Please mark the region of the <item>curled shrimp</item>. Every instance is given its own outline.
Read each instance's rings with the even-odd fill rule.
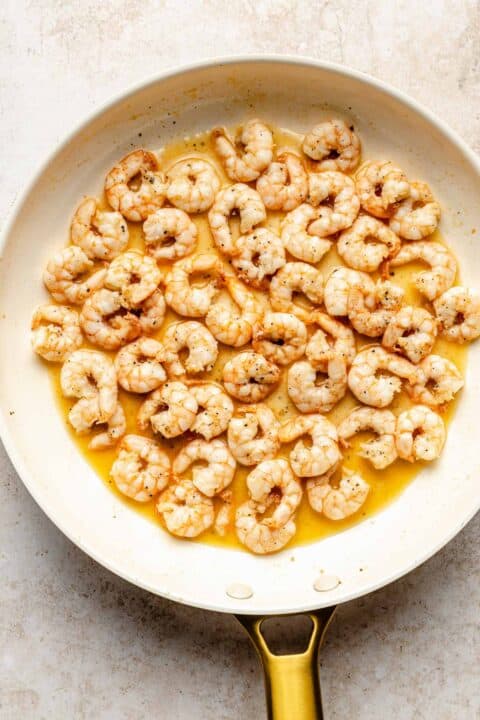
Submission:
[[[266,554],[279,551],[293,538],[296,532],[296,525],[294,519],[290,518],[282,527],[273,527],[268,523],[269,517],[261,517],[265,506],[250,500],[244,503],[237,508],[235,519],[235,527],[237,536],[241,543],[247,547],[250,551],[256,554]],[[272,507],[274,503],[273,498],[269,502]]]
[[[216,128],[212,130],[212,136],[215,149],[223,164],[228,177],[235,182],[250,182],[256,180],[259,176],[272,162],[274,142],[272,132],[264,123],[257,119],[252,119],[246,123],[236,138],[232,139],[224,128]]]
[[[320,305],[323,299],[323,275],[310,264],[299,262],[289,262],[275,274],[271,281],[269,290],[271,307],[276,311],[291,313],[304,322],[309,322],[315,306]],[[299,294],[303,296],[301,305],[298,301]]]
[[[280,237],[267,228],[257,228],[248,234],[240,237],[237,242],[238,253],[232,260],[232,265],[240,278],[250,285],[257,288],[263,288],[268,280],[281,268],[285,265],[286,260],[284,247]]]
[[[248,466],[256,465],[265,460],[274,458],[280,446],[279,433],[279,423],[274,413],[267,405],[261,403],[254,405],[238,406],[235,414],[230,420],[228,426],[228,443],[230,450],[235,458],[240,464]]]
[[[389,161],[366,162],[357,172],[355,181],[357,193],[362,207],[369,213],[379,218],[388,218],[395,210],[399,202],[410,196],[411,186],[404,172]]]
[[[332,242],[324,237],[320,237],[313,232],[314,221],[318,219],[319,215],[319,211],[308,204],[304,203],[286,215],[281,224],[281,237],[285,247],[290,254],[299,259],[305,262],[314,263],[318,263],[322,258],[331,248]]]
[[[142,332],[147,335],[151,335],[160,329],[163,323],[165,317],[166,307],[165,299],[161,289],[157,288],[139,307],[135,309],[135,313],[138,314],[138,318]]]
[[[404,306],[391,319],[385,330],[382,340],[382,344],[385,348],[402,353],[413,363],[418,363],[432,351],[437,335],[437,320],[425,309],[420,307]]]
[[[165,284],[165,298],[168,305],[179,314],[188,317],[201,317],[206,315],[213,299],[217,293],[217,287],[221,269],[221,265],[217,257],[212,254],[205,254],[190,258],[186,258],[176,262],[167,276]],[[201,276],[201,284],[193,284],[194,275]]]
[[[31,325],[32,332],[31,337],[32,348],[35,352],[46,360],[52,362],[63,362],[70,353],[78,349],[82,345],[83,339],[80,327],[78,314],[74,311],[62,306],[52,305],[42,305],[36,309],[32,318]]]
[[[93,344],[108,350],[114,350],[135,339],[141,334],[142,328],[140,321],[135,315],[129,312],[125,313],[120,294],[103,288],[95,293],[87,299],[80,313],[80,325],[88,340]]]
[[[342,477],[337,487],[331,486],[330,479],[333,472],[307,481],[306,489],[309,502],[311,506],[316,512],[321,513],[329,519],[337,521],[342,520],[358,512],[365,502],[371,488],[360,475],[346,468],[342,469]]]
[[[225,388],[230,395],[241,401],[249,403],[258,403],[274,390],[280,379],[280,369],[262,355],[250,351],[246,351],[239,354],[226,363],[223,369],[223,380]]]
[[[326,310],[330,316],[347,316],[348,312],[348,301],[351,290],[357,287],[361,289],[364,295],[369,296],[373,294],[375,290],[375,285],[371,277],[367,274],[343,267],[335,267],[326,280],[324,291],[324,302]]]
[[[295,446],[290,453],[290,463],[294,473],[300,477],[312,477],[324,474],[337,465],[341,458],[341,453],[339,449],[337,431],[334,425],[322,415],[299,416],[291,419],[281,426],[279,433],[281,443],[287,443],[298,440]],[[311,441],[307,446],[302,438],[305,434],[309,436]]]
[[[167,329],[163,338],[165,350],[165,364],[169,377],[179,377],[189,374],[196,374],[212,370],[218,355],[218,345],[210,331],[203,325],[196,321],[185,321],[170,325]],[[180,354],[185,349],[189,352],[183,363]]]
[[[164,438],[172,438],[181,435],[192,427],[195,421],[198,409],[198,405],[193,395],[184,383],[177,381],[170,381],[152,392],[141,405],[137,417],[137,421],[141,430],[146,430],[150,425],[154,432],[161,434]]]
[[[329,412],[345,395],[347,388],[347,368],[345,360],[334,356],[328,361],[325,374],[314,368],[309,361],[298,361],[291,366],[288,371],[288,383],[287,387],[288,395],[301,413],[320,413]],[[319,380],[319,375],[327,375]]]
[[[318,161],[320,170],[350,172],[356,168],[360,160],[361,147],[359,138],[355,133],[343,120],[336,118],[318,124],[305,136],[302,146],[304,153],[314,160]]]
[[[251,340],[254,327],[261,317],[262,310],[255,296],[239,281],[234,276],[223,274],[224,282],[229,296],[220,296],[218,300],[211,305],[205,318],[206,325],[215,338],[221,343],[234,347],[241,347]]]
[[[347,176],[339,172],[328,171],[319,173],[309,173],[309,183],[308,202],[317,209],[317,217],[310,227],[310,233],[322,237],[328,237],[351,226],[358,214],[360,207],[360,203],[356,194],[354,182]]]
[[[208,220],[215,244],[222,253],[232,256],[238,254],[237,245],[233,239],[229,223],[229,218],[234,212],[238,212],[240,219],[240,233],[245,234],[251,232],[254,228],[266,219],[266,213],[264,204],[258,192],[247,185],[242,183],[236,183],[221,191],[216,195],[215,200],[208,214]]]
[[[166,355],[164,345],[151,338],[142,337],[120,349],[115,358],[115,365],[118,381],[121,387],[130,392],[141,393],[147,393],[159,387],[166,379],[166,373],[163,365]]]
[[[254,328],[252,343],[253,350],[261,354],[269,360],[279,365],[286,365],[300,358],[304,353],[307,341],[307,330],[305,324],[293,314],[287,313],[270,312],[265,314]]]
[[[120,212],[104,212],[99,209],[97,200],[92,197],[86,197],[78,207],[72,219],[70,230],[70,237],[72,244],[79,247],[89,258],[109,261],[125,250],[128,244],[129,234],[127,223]]]
[[[167,187],[164,176],[160,171],[157,156],[152,152],[139,149],[128,154],[114,166],[107,175],[105,181],[105,192],[107,200],[113,209],[118,211],[127,219],[134,222],[139,222],[144,220],[153,212],[164,204]]]
[[[363,215],[359,217],[348,230],[342,232],[337,244],[338,252],[348,266],[360,271],[373,272],[379,268],[382,262],[395,255],[400,248],[401,242],[399,237],[383,223],[375,218]]]
[[[186,479],[169,486],[160,496],[156,509],[161,516],[168,531],[176,536],[189,538],[196,537],[213,525],[215,518],[213,501],[197,490],[190,480]]]
[[[225,393],[221,385],[211,382],[189,382],[188,385],[190,393],[197,403],[198,407],[197,415],[193,424],[190,429],[191,431],[201,435],[208,441],[224,432],[227,428],[234,411],[233,403],[229,396]]]
[[[116,408],[113,414],[107,421],[103,423],[95,421],[95,425],[104,425],[104,429],[95,435],[90,441],[88,447],[92,450],[102,450],[114,447],[120,439],[124,436],[127,429],[127,425],[125,413],[120,402],[117,402]]]
[[[208,162],[199,158],[188,158],[177,162],[167,171],[167,180],[168,184],[167,197],[170,203],[181,210],[190,213],[201,213],[207,211],[213,203],[216,195],[220,188],[220,180],[214,167]]]
[[[55,300],[60,303],[81,304],[96,290],[102,287],[106,273],[105,269],[98,270],[85,279],[85,274],[93,269],[93,263],[79,246],[69,246],[55,253],[48,263],[43,274],[43,282]]]
[[[402,384],[400,379],[406,379],[411,386],[418,382],[422,382],[424,378],[424,373],[421,367],[414,365],[404,358],[389,352],[380,346],[371,346],[359,352],[353,362],[348,375],[348,386],[358,400],[367,405],[379,408],[387,407],[392,401],[396,393],[400,391]],[[383,374],[388,371],[389,375]]]
[[[480,334],[480,295],[476,290],[460,286],[456,286],[445,291],[433,303],[436,316],[440,324],[440,330],[442,335],[449,340],[461,344],[475,340]]]
[[[394,212],[390,219],[390,227],[396,234],[405,239],[414,241],[423,239],[433,233],[437,227],[440,219],[441,211],[439,203],[435,200],[428,185],[422,182],[410,182],[410,196],[400,202]]]
[[[209,441],[196,439],[184,446],[176,456],[172,467],[174,474],[178,476],[186,472],[189,467],[193,465],[191,473],[193,485],[201,492],[208,497],[212,497],[226,489],[232,482],[234,475],[236,463],[225,442],[219,439],[214,439]],[[200,461],[202,466],[194,465]]]
[[[146,251],[157,260],[172,260],[181,258],[191,253],[196,247],[198,234],[196,226],[186,213],[182,210],[174,208],[161,208],[148,216],[143,225]]]
[[[136,308],[156,290],[161,278],[161,274],[155,260],[137,250],[129,250],[115,258],[108,268],[105,280],[105,286],[111,290],[120,292],[123,305],[128,308]]]
[[[337,430],[341,445],[346,449],[350,445],[348,441],[352,436],[365,431],[372,431],[376,437],[361,444],[357,455],[366,459],[377,469],[383,469],[392,463],[397,459],[397,453],[395,441],[396,419],[390,410],[365,407],[361,406],[353,409],[338,426]]]
[[[404,290],[389,281],[378,281],[372,293],[366,294],[364,287],[353,287],[349,293],[347,303],[348,317],[353,327],[358,333],[371,337],[379,337],[384,333],[389,323],[401,306],[404,298]]]
[[[280,528],[292,518],[301,501],[302,495],[302,490],[289,465],[287,460],[282,458],[278,459],[266,460],[259,464],[249,473],[246,482],[250,496],[260,512],[264,512],[271,506],[272,496],[275,507],[269,518],[263,520],[264,524],[272,528]],[[280,499],[277,498],[280,493]]]
[[[421,260],[432,268],[413,275],[413,283],[417,290],[430,300],[434,300],[453,285],[457,270],[457,263],[454,257],[448,249],[439,243],[431,241],[418,241],[403,245],[399,252],[389,263],[389,267],[396,267],[407,264],[416,260]]]
[[[262,175],[257,180],[256,187],[267,209],[289,212],[305,201],[308,193],[308,176],[301,158],[290,152],[284,152],[278,156],[276,161],[271,163]]]
[[[69,397],[78,398],[78,402],[73,406],[69,413],[70,422],[79,435],[85,432],[94,424],[107,422],[117,408],[117,377],[113,362],[102,352],[82,349],[75,351],[68,356],[61,369],[60,378],[60,383],[63,395]]]
[[[316,310],[311,317],[312,321],[319,327],[310,338],[306,346],[305,353],[309,362],[315,368],[326,372],[329,360],[336,357],[344,360],[347,366],[350,366],[356,354],[356,347],[354,333],[348,326],[325,313]]]
[[[407,386],[407,392],[414,401],[429,406],[442,406],[451,401],[464,385],[464,381],[460,372],[454,363],[439,355],[431,354],[422,360],[418,365],[424,375],[412,386]]]
[[[165,488],[170,478],[170,462],[166,453],[153,441],[143,436],[131,434],[123,438],[118,455],[111,468],[110,474],[119,491],[138,502],[147,502]]]
[[[440,456],[445,440],[445,426],[442,418],[428,407],[421,405],[416,405],[401,413],[397,418],[396,431],[396,446],[400,457],[410,462],[418,460],[432,461]]]

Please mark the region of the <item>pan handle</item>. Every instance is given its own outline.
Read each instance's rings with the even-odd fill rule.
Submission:
[[[318,666],[318,656],[320,647],[336,608],[332,607],[303,614],[311,619],[312,623],[311,633],[306,650],[299,654],[278,655],[271,652],[262,633],[262,624],[269,616],[236,615],[237,619],[246,629],[257,651],[263,666],[268,714],[268,720],[322,720],[323,716]]]

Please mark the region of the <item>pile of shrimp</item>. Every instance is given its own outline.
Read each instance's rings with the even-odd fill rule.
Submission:
[[[384,470],[397,460],[433,462],[441,453],[446,437],[442,413],[464,384],[456,364],[434,352],[437,335],[453,343],[467,343],[480,336],[480,295],[476,290],[455,284],[458,264],[450,250],[433,236],[440,220],[440,206],[426,182],[410,179],[393,160],[362,161],[362,146],[353,126],[340,119],[325,119],[306,133],[298,149],[277,147],[271,126],[252,118],[234,134],[219,126],[209,136],[215,159],[197,152],[165,164],[160,153],[138,148],[121,159],[106,175],[103,198],[84,197],[72,217],[69,246],[57,251],[46,265],[42,279],[52,299],[35,311],[32,321],[32,349],[48,362],[61,364],[61,392],[72,400],[67,419],[76,434],[88,436],[90,450],[117,449],[110,475],[119,491],[140,504],[154,500],[160,522],[174,536],[192,538],[212,529],[222,536],[234,528],[240,542],[253,553],[264,554],[280,550],[296,536],[298,512],[304,493],[313,510],[335,523],[360,512],[372,488],[345,460],[345,451],[356,434],[368,432],[371,436],[357,452],[377,470]],[[415,306],[406,302],[404,290],[393,282],[394,268],[416,261],[427,267],[410,278],[420,300]],[[143,398],[134,427],[129,426],[122,403],[125,392]],[[268,401],[282,386],[292,412],[281,420]],[[236,505],[232,483],[239,467],[245,467],[247,500]],[[336,424],[327,416],[349,392],[358,402]],[[198,217],[208,218],[210,250],[199,250]],[[397,413],[391,403],[402,390],[410,397],[410,406]],[[322,264],[334,248],[343,262],[326,273]],[[133,248],[130,239],[133,223],[142,229],[143,249]],[[167,444],[180,439],[173,457]]]

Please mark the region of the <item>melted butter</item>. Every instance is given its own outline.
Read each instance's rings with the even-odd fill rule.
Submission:
[[[369,496],[359,512],[343,521],[332,521],[316,513],[310,506],[305,495],[297,514],[297,532],[290,546],[313,542],[353,526],[383,509],[401,493],[423,467],[421,463],[410,464],[399,459],[382,471],[376,470],[357,453],[360,443],[372,436],[366,432],[353,438],[349,448],[344,451],[344,466],[361,474],[371,487]],[[56,400],[73,441],[98,475],[123,503],[158,525],[160,520],[155,508],[155,501],[142,504],[129,499],[118,491],[109,474],[116,455],[116,448],[92,452],[87,446],[93,434],[81,437],[76,435],[67,420],[68,413],[75,401],[63,397],[59,384],[60,367],[45,363],[50,373]],[[202,134],[173,143],[159,152],[165,169],[180,159],[196,157],[207,158],[214,166],[225,184],[230,183],[212,150],[209,134]],[[390,279],[405,290],[407,303],[425,306],[425,301],[411,283],[412,274],[424,268],[423,264],[414,262],[391,271]],[[265,401],[282,422],[298,413],[287,395],[287,374],[284,370],[280,385]],[[144,397],[120,390],[119,397],[127,417],[127,432],[140,434],[136,424],[136,416]],[[462,373],[466,367],[467,349],[438,338],[433,351],[453,361]],[[192,541],[245,550],[238,541],[232,524],[223,538],[211,530]],[[192,216],[198,230],[198,252],[214,252],[225,262],[212,243],[206,214]],[[251,469],[238,466],[232,485],[234,508],[249,498],[245,481]],[[276,129],[274,135],[277,152],[286,149],[300,150],[300,137],[292,133]],[[327,415],[336,425],[359,403],[348,391],[345,398]],[[212,380],[221,381],[223,365],[240,350],[220,345],[218,359],[208,378]],[[168,440],[157,439],[173,461],[179,450],[191,437]],[[330,269],[343,264],[334,247],[318,266],[326,278]],[[129,247],[144,249],[141,224],[129,223],[130,240]],[[175,322],[186,320],[169,309],[162,327],[154,337],[161,340],[168,326]],[[396,396],[390,408],[397,414],[411,405],[409,398],[403,392]],[[268,216],[267,224],[278,232],[283,213],[271,212]],[[447,424],[454,415],[456,400],[445,410],[443,417]],[[278,457],[287,457],[293,444],[281,446]],[[239,235],[238,219],[232,218],[232,231],[235,237]],[[357,336],[357,347],[373,341]],[[437,231],[432,239],[443,243],[443,239]],[[166,262],[162,267],[166,272],[169,266]]]

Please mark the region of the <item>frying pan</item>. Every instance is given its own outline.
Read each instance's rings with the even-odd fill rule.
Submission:
[[[70,213],[83,193],[99,194],[105,172],[132,147],[142,145],[156,149],[173,138],[222,124],[234,124],[255,115],[300,132],[332,114],[351,118],[369,156],[396,160],[411,178],[427,179],[443,207],[442,231],[460,259],[465,284],[479,284],[480,260],[475,232],[480,226],[480,162],[458,136],[415,102],[374,79],[339,66],[304,59],[283,57],[246,57],[197,64],[157,76],[114,99],[81,124],[54,152],[25,190],[3,234],[0,270],[0,378],[0,419],[2,440],[24,484],[49,517],[72,541],[107,568],[140,587],[173,600],[207,609],[237,614],[256,644],[265,671],[269,716],[276,719],[309,720],[322,716],[317,667],[318,647],[336,605],[379,588],[417,567],[458,533],[479,507],[478,475],[480,455],[472,438],[480,404],[480,343],[469,350],[466,384],[441,459],[422,471],[397,500],[375,516],[327,539],[266,557],[174,539],[118,500],[95,474],[69,438],[64,420],[54,405],[49,376],[30,348],[28,331],[32,309],[44,299],[39,274],[53,250],[66,243]],[[313,624],[307,649],[298,655],[279,656],[270,651],[262,632],[262,621],[268,615],[307,613]]]

